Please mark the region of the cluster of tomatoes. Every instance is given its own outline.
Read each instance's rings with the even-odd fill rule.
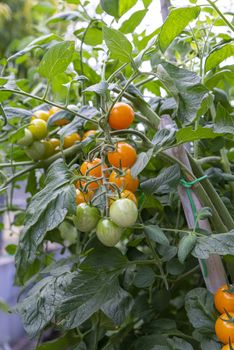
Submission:
[[[105,245],[110,247],[116,245],[120,240],[123,230],[134,225],[138,217],[137,200],[135,194],[139,184],[139,180],[132,177],[130,169],[135,162],[137,157],[136,149],[128,143],[122,141],[112,145],[111,150],[102,151],[102,158],[95,157],[93,160],[85,160],[80,167],[80,175],[76,185],[77,214],[74,222],[78,230],[82,232],[89,232],[95,229],[98,239]],[[113,129],[118,130],[128,128],[134,119],[134,111],[130,106],[124,103],[117,103],[110,112],[109,119],[109,126]],[[99,192],[100,186],[103,186],[106,199],[106,212],[106,216],[102,217],[99,209],[92,204],[98,196],[103,196],[104,194]]]
[[[226,345],[221,350],[234,350],[234,288],[231,286],[225,285],[220,288],[216,292],[214,300],[216,309],[218,310],[221,315],[218,318],[216,322],[215,327],[216,334],[220,342]]]
[[[24,135],[18,142],[19,145],[24,147],[25,153],[32,159],[36,161],[48,158],[60,151],[61,147],[60,139],[55,137],[50,138],[48,130],[48,123],[49,119],[55,114],[60,112],[60,109],[57,107],[53,107],[49,110],[38,110],[34,112],[29,125],[24,130]],[[77,133],[72,133],[64,137],[62,148],[66,149],[74,145],[75,142],[81,141],[81,136]],[[63,126],[70,122],[68,120],[64,118],[54,121],[53,126]],[[83,134],[83,139],[87,137],[96,132],[96,130],[90,130]]]

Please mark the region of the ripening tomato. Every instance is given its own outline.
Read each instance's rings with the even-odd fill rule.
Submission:
[[[232,342],[234,342],[234,313],[232,312],[229,313],[229,314],[231,318],[225,313],[222,314],[217,320],[215,324],[215,331],[218,338],[220,342],[225,343],[223,344],[228,344],[230,338],[231,343]]]
[[[63,118],[58,120],[57,120],[53,122],[53,125],[59,126],[63,126],[68,124],[71,122],[67,119]]]
[[[80,203],[77,207],[76,215],[74,219],[74,222],[77,229],[82,232],[89,232],[93,230],[96,226],[100,218],[100,213],[98,209],[89,205],[85,203]]]
[[[129,144],[125,142],[118,142],[116,146],[116,150],[114,151],[108,152],[108,160],[111,165],[117,167],[117,168],[122,167],[130,167],[135,163],[137,156],[136,150]]]
[[[25,149],[26,154],[32,159],[35,160],[39,160],[43,159],[45,152],[45,146],[42,142],[38,141],[34,141],[30,146]]]
[[[221,348],[223,349],[220,350],[234,350],[234,343],[231,343],[231,347],[228,345],[230,344],[228,344]]]
[[[94,192],[89,190],[88,192],[83,192],[79,189],[76,189],[76,201],[77,205],[81,203],[86,203],[90,202],[93,197],[94,193]]]
[[[134,112],[132,108],[132,107],[125,103],[121,102],[115,104],[110,113],[109,118],[109,124],[111,128],[119,130],[128,128],[133,121],[134,119]]]
[[[226,291],[231,288],[227,286],[229,285],[225,285],[221,287],[220,287],[215,294],[214,300],[216,309],[221,313],[221,314],[225,312],[225,310],[228,312],[234,312],[234,291],[233,293]]]
[[[28,146],[32,144],[33,142],[33,136],[31,132],[26,128],[24,130],[24,135],[19,141],[18,139],[18,144],[21,146]]]
[[[38,119],[45,120],[43,121],[47,122],[50,116],[49,112],[44,110],[38,110],[34,112],[33,111],[33,115],[32,120]]]
[[[97,225],[96,232],[98,238],[105,246],[112,247],[116,245],[119,241],[120,240],[123,229],[116,225],[112,220],[105,218],[100,220],[99,221]]]
[[[125,198],[123,198],[116,200],[110,207],[110,217],[114,223],[121,227],[127,228],[135,224],[136,221],[138,216],[138,211],[137,207],[135,203],[129,199]]]
[[[79,134],[77,133],[73,133],[64,137],[64,142],[63,146],[65,150],[66,149],[72,146],[77,142],[81,140],[81,138]]]
[[[130,169],[127,169],[124,175],[118,175],[116,171],[112,171],[109,178],[109,182],[111,182],[115,184],[120,188],[124,190],[128,190],[134,193],[135,193],[139,185],[139,180],[136,178],[134,178],[132,177]]]
[[[77,231],[75,227],[70,222],[66,221],[65,221],[59,225],[59,229],[60,233],[61,236],[64,241],[64,245],[67,247],[71,245],[76,243],[77,239]]]
[[[106,167],[105,163],[103,166],[101,163],[101,159],[99,158],[95,158],[91,161],[87,161],[83,162],[80,168],[80,170],[81,174],[85,176],[96,177],[98,178],[102,176],[102,167],[106,168]],[[94,190],[97,189],[102,182],[101,180],[97,182],[93,182],[88,185],[88,189],[90,190]],[[80,187],[80,183],[78,180],[77,186]],[[84,186],[85,184],[82,180],[81,184]],[[91,169],[90,171],[88,170]]]
[[[52,138],[48,140],[51,144],[52,145],[55,152],[59,151],[60,146],[60,142],[59,139],[53,138]]]
[[[32,134],[35,140],[40,140],[46,137],[47,135],[47,124],[44,120],[40,119],[36,119],[32,120],[28,128],[29,130]]]
[[[123,198],[127,198],[131,200],[137,205],[137,199],[135,195],[130,191],[129,190],[125,190],[121,192],[120,197]],[[120,198],[118,197],[111,197],[110,200],[110,205],[116,200]]]
[[[62,110],[58,107],[54,106],[52,107],[50,107],[52,108],[48,111],[50,116]]]
[[[96,134],[97,132],[97,130],[90,130],[86,131],[83,135],[82,140],[86,139],[88,137]]]
[[[45,146],[45,150],[43,155],[43,159],[44,157],[45,159],[51,157],[55,152],[54,153],[54,149],[53,145],[49,142],[51,141],[43,140],[40,142]]]

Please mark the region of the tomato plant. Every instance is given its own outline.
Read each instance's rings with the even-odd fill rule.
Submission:
[[[36,349],[103,350],[139,349],[188,350],[221,349],[233,340],[233,295],[225,290],[227,282],[232,284],[234,276],[234,196],[233,86],[234,70],[230,60],[233,53],[233,26],[230,9],[223,11],[223,2],[187,0],[178,6],[167,6],[170,1],[132,0],[96,1],[71,0],[38,2],[27,1],[22,10],[20,1],[10,0],[8,6],[0,4],[0,56],[0,194],[5,202],[0,212],[7,217],[11,228],[20,227],[15,256],[16,275],[15,282],[22,291],[18,303],[12,311],[19,314],[28,336],[37,340]],[[2,31],[2,24],[9,20],[11,15],[16,26],[11,44]],[[24,208],[19,207],[14,195],[19,187],[25,188],[27,195]],[[163,24],[156,19],[158,3],[162,4]],[[18,17],[30,20],[25,28],[17,27]],[[13,2],[24,12],[17,14],[9,10]],[[155,14],[152,28],[147,26],[151,14]],[[6,254],[13,250],[6,246]],[[24,38],[17,37],[23,32]]]

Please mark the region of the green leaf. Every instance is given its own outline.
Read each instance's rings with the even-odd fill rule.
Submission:
[[[170,129],[165,128],[163,129],[159,129],[161,130],[157,131],[152,140],[152,143],[156,146],[154,147],[160,148],[162,147],[171,145],[175,140],[175,135],[176,131],[174,128],[170,128]]]
[[[133,284],[138,288],[146,288],[150,286],[154,283],[155,279],[155,273],[151,267],[147,266],[139,266],[137,269],[137,271],[133,281]]]
[[[140,24],[147,12],[147,10],[141,10],[134,12],[130,17],[130,18],[125,21],[121,26],[119,30],[125,34],[130,33],[132,33],[139,24]]]
[[[212,216],[212,209],[208,207],[204,207],[200,209],[197,215],[197,220],[204,220]]]
[[[200,12],[200,8],[199,6],[195,6],[193,7],[185,7],[173,9],[171,11],[167,18],[162,27],[158,38],[159,42],[160,49],[164,52],[171,43],[185,28],[191,21],[197,18]]]
[[[147,44],[142,51],[139,52],[139,53],[134,59],[135,64],[139,67],[141,65],[142,61],[143,58],[146,52],[150,49],[152,49],[153,44],[154,45],[156,38],[154,35],[152,38],[151,37]]]
[[[203,101],[208,96],[209,92],[205,86],[200,83],[200,77],[193,72],[182,68],[177,67],[169,63],[162,63],[158,65],[157,74],[159,79],[173,96],[177,102],[178,108],[177,112],[178,116],[182,123],[191,124],[196,118]]]
[[[222,62],[229,57],[234,55],[234,44],[232,43],[227,43],[220,46],[215,47],[210,53],[208,57],[206,58],[205,67],[206,72],[214,68],[215,68]]]
[[[88,31],[87,29],[84,39],[83,37],[85,29],[86,28],[82,28],[77,30],[73,33],[77,38],[81,40],[83,39],[85,44],[88,45],[94,46],[101,45],[103,40],[102,25],[100,22],[98,22],[92,27],[88,28]]]
[[[128,40],[122,33],[114,29],[109,28],[105,26],[103,28],[103,33],[105,42],[107,46],[110,51],[111,55],[118,59],[123,63],[127,63],[131,61],[132,47],[131,43]]]
[[[193,251],[193,255],[198,258],[203,259],[207,259],[210,255],[214,254],[223,255],[234,255],[234,230],[231,231],[227,233],[216,234],[213,234],[209,236],[199,237],[197,241],[196,245]]]
[[[90,86],[84,90],[82,91],[85,92],[94,92],[99,95],[105,95],[108,89],[109,84],[105,81],[102,81],[102,82]]]
[[[133,177],[137,177],[141,172],[147,165],[151,158],[153,154],[153,149],[154,148],[150,149],[146,152],[142,152],[139,154],[138,154],[136,162],[134,164],[131,169],[131,173]]]
[[[45,187],[33,197],[27,209],[24,229],[21,235],[16,255],[16,265],[18,276],[21,282],[23,282],[25,272],[34,261],[36,257],[37,250],[44,238],[47,232],[57,227],[64,219],[67,213],[73,214],[76,210],[75,195],[75,187],[70,185],[71,177],[72,176],[64,162],[62,160],[58,160],[49,167],[45,183]]]
[[[116,18],[120,17],[119,16],[119,0],[101,0],[100,3],[103,10],[108,14]]]
[[[10,255],[14,255],[16,253],[17,245],[13,244],[10,244],[5,247],[6,252]]]
[[[152,2],[152,0],[143,0],[144,7],[147,8]]]
[[[220,102],[219,102],[217,106],[217,109],[215,118],[214,123],[215,121],[214,128],[215,132],[223,133],[227,133],[234,134],[234,120],[233,115],[232,115],[224,108]]]
[[[137,0],[119,0],[119,12],[120,16],[121,16],[134,6],[137,2]]]
[[[144,231],[148,237],[150,239],[154,241],[155,242],[160,243],[158,244],[169,246],[169,241],[166,235],[165,234],[158,225],[148,225],[144,226]]]
[[[72,345],[77,345],[78,339],[80,339],[76,336],[78,335],[74,336],[70,333],[67,333],[66,335],[59,337],[56,339],[44,342],[37,347],[37,350],[59,350],[70,349]]]
[[[81,12],[75,11],[68,11],[66,12],[58,13],[48,19],[47,24],[55,23],[63,21],[77,21],[78,19],[83,20],[83,18],[80,13]]]
[[[190,234],[186,235],[180,240],[178,248],[178,258],[181,264],[182,262],[182,265],[185,261],[187,257],[191,252],[196,244],[197,238],[195,234]]]
[[[64,72],[72,60],[74,51],[74,42],[63,42],[61,43],[55,44],[54,46],[49,49],[43,57],[40,63],[39,68],[39,73],[44,77],[51,81],[56,75]]]
[[[170,192],[172,188],[176,188],[178,185],[181,177],[179,165],[177,164],[162,170],[158,176],[154,178],[151,178],[141,183],[141,188],[144,192],[149,193],[151,194],[155,192],[158,193],[166,193]]]
[[[7,303],[5,303],[1,298],[0,301],[0,312],[9,313],[10,309]]]
[[[185,302],[185,307],[189,320],[194,328],[209,332],[212,334],[214,333],[214,325],[216,320],[214,308],[213,296],[207,289],[201,288],[197,288],[192,290],[186,295]]]
[[[202,139],[212,139],[220,136],[223,133],[218,133],[213,131],[213,129],[206,127],[199,126],[195,129],[194,130],[192,126],[190,126],[178,130],[176,133],[176,138],[178,143],[185,143]]]

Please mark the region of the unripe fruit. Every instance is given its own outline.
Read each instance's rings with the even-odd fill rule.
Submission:
[[[69,246],[75,243],[76,243],[77,239],[77,231],[75,227],[70,223],[66,221],[65,221],[59,225],[59,229],[62,239],[64,239],[64,245],[68,247]]]
[[[114,202],[110,207],[110,217],[114,223],[121,227],[125,227],[123,228],[129,227],[135,224],[136,221],[138,216],[138,211],[137,207],[135,203],[129,199],[125,198],[121,199],[119,199]]]
[[[77,206],[76,217],[74,218],[74,222],[77,229],[82,232],[89,232],[93,230],[96,226],[100,217],[100,213],[98,209],[89,205],[85,203],[82,203]]]
[[[99,220],[96,230],[96,233],[99,240],[106,246],[110,247],[114,247],[119,241],[120,240],[123,229],[115,224],[112,220],[103,218],[105,219],[103,219]]]
[[[28,146],[32,144],[33,142],[33,136],[31,132],[26,128],[24,130],[24,135],[19,141],[18,139],[18,144],[21,146]]]
[[[29,130],[32,134],[35,140],[40,140],[46,137],[47,135],[47,123],[43,120],[39,119],[36,119],[32,120],[28,128]]]
[[[50,116],[49,112],[44,110],[38,110],[34,112],[33,111],[33,116],[34,116],[39,119],[44,120],[46,122],[47,122]]]
[[[43,159],[45,152],[45,145],[39,141],[34,141],[30,146],[25,149],[26,154],[32,159],[35,160],[39,160]]]

